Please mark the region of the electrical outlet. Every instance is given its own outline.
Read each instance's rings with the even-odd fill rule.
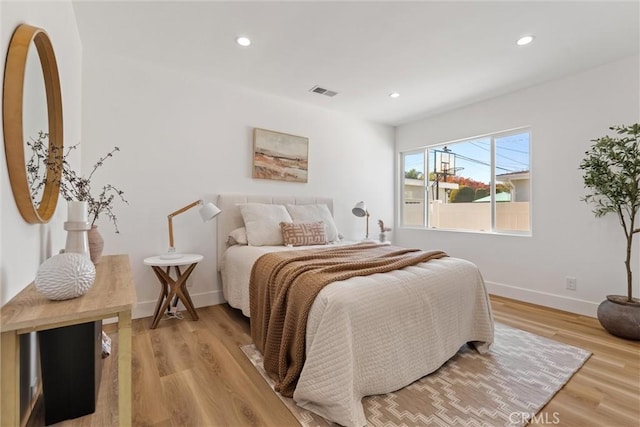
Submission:
[[[570,290],[575,291],[577,287],[577,279],[574,277],[566,277],[566,289]]]

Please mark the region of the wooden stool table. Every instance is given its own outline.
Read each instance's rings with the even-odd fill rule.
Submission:
[[[196,266],[204,257],[198,254],[183,254],[181,257],[173,259],[165,259],[160,256],[149,257],[144,260],[144,264],[151,266],[160,283],[161,291],[156,306],[151,328],[152,329],[156,328],[164,312],[169,308],[171,301],[174,297],[180,300],[189,312],[193,320],[199,320],[186,286],[186,281]],[[171,267],[175,269],[176,278],[174,279],[170,276]],[[189,266],[183,271],[179,268],[182,266]]]

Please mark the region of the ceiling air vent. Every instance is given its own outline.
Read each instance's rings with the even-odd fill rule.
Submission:
[[[324,95],[330,97],[332,97],[338,94],[337,92],[326,89],[318,86],[315,86],[308,91]]]

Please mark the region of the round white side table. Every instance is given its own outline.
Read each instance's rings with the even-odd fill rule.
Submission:
[[[157,301],[151,328],[152,329],[156,328],[165,310],[168,309],[172,299],[176,297],[181,301],[190,314],[193,320],[199,320],[186,286],[186,281],[196,266],[204,257],[198,254],[183,254],[180,258],[170,259],[164,259],[159,256],[148,257],[143,260],[144,264],[151,266],[160,283],[161,291]],[[171,277],[170,273],[173,266],[176,275],[175,279]],[[187,266],[185,270],[181,271],[181,266]]]

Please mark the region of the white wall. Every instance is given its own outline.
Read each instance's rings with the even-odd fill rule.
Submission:
[[[597,220],[591,212],[591,207],[579,200],[584,194],[582,175],[578,166],[592,139],[608,134],[610,125],[634,123],[640,121],[639,57],[632,57],[578,74],[453,111],[400,126],[396,130],[396,151],[400,152],[422,146],[524,126],[532,126],[532,196],[533,200],[532,237],[450,232],[439,230],[398,229],[395,240],[403,245],[445,249],[452,256],[470,259],[478,265],[492,293],[593,316],[598,305],[607,294],[626,294],[626,279],[624,267],[625,238],[615,215]],[[635,297],[639,295],[640,263],[637,256],[633,259]],[[577,277],[577,291],[570,291],[565,289],[565,276]]]
[[[117,144],[121,150],[94,175],[96,181],[121,187],[130,204],[116,206],[121,234],[117,235],[105,218],[98,221],[105,240],[105,253],[129,253],[138,295],[138,304],[134,317],[151,315],[159,292],[157,280],[149,267],[143,265],[143,258],[165,252],[168,245],[167,214],[201,197],[214,202],[217,194],[231,192],[334,196],[335,217],[339,228],[346,237],[356,238],[364,235],[364,221],[351,215],[351,209],[358,200],[365,200],[372,214],[371,226],[380,218],[388,222],[393,221],[393,128],[363,121],[323,109],[296,103],[280,98],[226,85],[205,76],[191,74],[185,70],[174,70],[126,57],[105,55],[85,47],[83,73],[83,171]],[[309,182],[305,184],[251,179],[253,127],[257,127],[309,137]],[[195,270],[190,281],[190,292],[197,307],[222,302],[222,294],[216,271],[216,220],[203,224],[194,209],[173,219],[177,251],[202,253],[205,257]]]
[[[70,1],[45,2],[13,2],[1,1],[0,6],[0,55],[2,59],[0,70],[0,81],[4,81],[4,72],[9,42],[14,31],[19,24],[24,23],[43,28],[47,31],[55,50],[61,83],[63,106],[64,145],[78,140],[80,134],[81,68],[82,62],[81,58],[82,50],[73,9]],[[60,201],[56,212],[48,224],[27,224],[22,218],[14,201],[7,172],[4,146],[4,142],[0,147],[0,229],[0,305],[4,304],[30,283],[32,282],[41,263],[64,246],[66,235],[63,226],[66,216],[66,202]],[[37,382],[37,366],[35,346],[35,333],[21,341],[22,372],[28,377],[27,383],[21,383],[21,409],[25,409],[31,399],[33,387]],[[68,159],[73,165],[80,166],[80,152]],[[3,125],[0,119],[0,133],[3,133]],[[28,114],[30,110],[27,106],[24,114]]]
[[[82,49],[76,24],[74,11],[70,1],[44,2],[19,2],[3,1],[0,5],[0,53],[3,65],[0,70],[0,77],[4,79],[4,65],[10,40],[14,30],[19,24],[24,23],[44,28],[50,37],[56,54],[61,83],[63,105],[64,133],[64,145],[70,145],[79,139],[81,122],[80,118]],[[63,223],[66,217],[65,201],[59,202],[58,209],[49,224],[39,225],[27,224],[20,215],[14,201],[6,167],[3,143],[0,147],[2,154],[2,166],[0,176],[0,231],[2,239],[0,245],[0,301],[4,304],[33,280],[40,264],[53,253],[64,247],[66,235],[63,229]],[[70,158],[71,163],[79,166],[79,153]]]

